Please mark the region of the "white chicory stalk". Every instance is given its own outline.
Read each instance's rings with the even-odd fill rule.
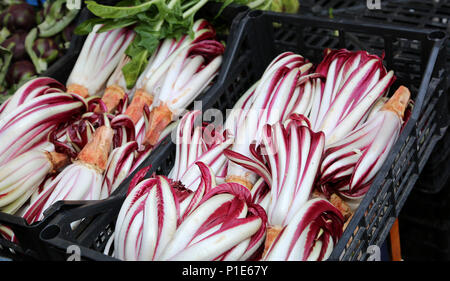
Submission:
[[[366,118],[362,120],[361,124],[358,125],[360,125],[367,121],[369,119],[381,109],[389,99],[388,97],[380,97],[377,102],[372,106],[371,110],[367,113],[367,117]]]
[[[215,186],[215,181],[210,169],[199,161],[197,164],[202,174],[202,182],[197,190],[193,192],[162,176],[156,176],[136,183],[141,175],[137,175],[130,185],[129,193],[123,204],[117,219],[114,240],[114,257],[124,260],[240,260],[257,259],[261,256],[265,233],[266,214],[261,207],[250,202],[250,194],[248,190],[238,184],[232,183]]]
[[[23,153],[32,149],[48,143],[47,136],[59,126],[70,120],[87,109],[86,101],[75,95],[63,93],[50,93],[39,96],[19,106],[0,120],[0,141],[2,144],[0,151],[0,165],[4,164]]]
[[[215,31],[205,19],[198,19],[193,26],[193,39],[187,34],[178,39],[172,38],[167,38],[161,41],[158,47],[150,58],[145,69],[138,79],[135,86],[131,91],[127,91],[123,86],[118,85],[119,81],[124,80],[122,70],[118,71],[120,78],[116,77],[112,77],[110,82],[109,92],[105,94],[104,99],[108,109],[112,108],[111,104],[115,104],[118,100],[124,96],[125,92],[129,93],[132,100],[124,113],[130,116],[136,126],[136,136],[144,125],[142,117],[145,105],[151,108],[154,101],[161,91],[163,84],[171,66],[179,54],[187,47],[202,41],[211,40],[215,38]]]
[[[102,98],[105,108],[105,112],[118,114],[119,113],[124,113],[118,110],[120,104],[126,102],[125,107],[121,108],[123,112],[128,104],[128,102],[130,89],[127,88],[125,79],[123,74],[122,69],[131,59],[125,54],[123,54],[121,59],[117,65],[114,71],[106,84],[106,88],[103,94]]]
[[[147,159],[153,150],[153,148],[158,146],[160,142],[166,138],[174,130],[178,124],[178,120],[168,125],[161,133],[157,142],[154,146],[143,146],[141,142],[144,136],[140,135],[137,136],[136,139],[137,142],[140,146],[137,152],[133,166],[131,169],[130,173],[137,169],[142,163],[144,161]]]
[[[224,46],[214,38],[215,33],[209,27],[205,33],[194,41],[180,49],[179,52],[173,54],[173,60],[165,71],[165,75],[161,78],[160,91],[155,94],[154,100],[149,119],[149,125],[143,145],[154,145],[158,139],[161,132],[173,119],[183,113],[185,110],[203,90],[209,86],[211,81],[217,74],[222,61],[222,54],[224,51]],[[205,36],[206,32],[211,35]]]
[[[10,228],[3,225],[0,225],[0,236],[9,241],[13,241],[14,237],[14,233],[13,232]]]
[[[137,141],[132,141],[114,149],[111,153],[108,159],[104,174],[102,188],[102,198],[108,197],[132,171],[131,169],[135,160],[136,155],[136,151],[138,147]]]
[[[13,214],[24,205],[27,201],[38,189],[41,183],[45,180],[49,173],[54,172],[68,162],[67,156],[56,152],[50,152],[38,149],[31,150],[0,166],[0,211],[6,213]]]
[[[177,199],[167,179],[162,176],[158,176],[144,180],[130,190],[120,210],[116,223],[114,242],[114,257],[123,260],[157,260],[175,232],[178,220],[178,204]]]
[[[267,124],[274,124],[277,122],[286,120],[290,114],[295,113],[306,115],[311,108],[313,99],[315,92],[312,81],[319,76],[315,74],[309,74],[312,64],[308,62],[301,56],[290,52],[286,52],[275,58],[265,71],[257,85],[253,85],[254,93],[247,91],[243,98],[238,103],[237,109],[242,113],[231,112],[232,119],[227,119],[226,129],[228,129],[228,133],[235,134],[235,139],[232,148],[233,151],[249,158],[254,158],[250,151],[250,144],[260,144],[263,127]],[[257,176],[252,172],[235,163],[229,163],[227,177],[227,181],[232,182],[238,182],[251,189],[252,185],[256,182]]]
[[[177,194],[179,202],[180,210],[180,221],[183,221],[199,204],[204,196],[213,188],[217,186],[216,179],[210,167],[209,167],[202,162],[196,162],[196,167],[201,174],[201,179],[200,183],[195,191],[186,188],[181,181],[175,181],[173,185]]]
[[[266,215],[264,210],[258,205],[251,203],[251,196],[249,191],[242,185],[235,183],[224,183],[213,188],[204,196],[196,208],[183,220],[160,256],[160,260],[191,260],[206,261],[229,260],[247,260],[258,259],[262,249],[266,231]]]
[[[195,193],[172,181],[163,176],[157,176],[142,180],[149,168],[143,169],[137,172],[130,185],[127,197],[124,202],[119,213],[116,223],[116,228],[114,236],[114,256],[119,259],[126,260],[157,260],[164,248],[175,232],[176,228],[181,220],[194,210],[203,197],[205,193],[209,192],[215,184],[214,178],[207,167],[202,163],[197,163],[204,176],[202,183],[199,188]]]
[[[307,123],[307,119],[302,116],[294,115],[283,124],[279,121],[273,125],[267,125],[264,127],[261,146],[255,149],[251,149],[254,155],[258,160],[254,161],[249,158],[228,149],[225,153],[231,161],[242,165],[252,171],[256,172],[263,178],[270,187],[270,204],[268,210],[267,209],[269,226],[282,227],[287,225],[297,211],[309,198],[314,185],[324,148],[325,138],[323,132],[315,133],[309,128]]]
[[[131,60],[130,57],[125,54],[123,54],[118,64],[108,80],[106,84],[105,94],[104,92],[103,97],[104,99],[107,94],[108,88],[112,87],[113,86],[118,86],[123,93],[124,94],[129,93],[130,89],[127,88],[125,79],[123,73],[122,68]]]
[[[394,95],[382,108],[372,114],[367,121],[349,133],[340,141],[327,145],[320,171],[320,184],[324,193],[329,194],[335,192],[349,199],[359,199],[366,193],[369,188],[372,181],[384,162],[400,133],[403,122],[403,115],[409,101],[410,93],[408,89],[401,86]]]
[[[296,213],[288,225],[281,230],[275,237],[269,237],[272,233],[268,233],[268,239],[273,241],[263,257],[263,261],[317,261],[326,260],[330,255],[335,245],[342,234],[343,218],[340,212],[328,200],[318,198],[307,201]]]
[[[40,193],[38,197],[24,213],[24,218],[31,222],[42,220],[44,211],[57,201],[62,200],[96,200],[103,199],[102,195],[108,192],[102,192],[102,186],[103,172],[105,170],[112,144],[114,131],[108,126],[102,126],[96,130],[92,139],[83,149],[73,163],[65,168],[49,185],[44,192]]]
[[[335,50],[331,50],[327,49],[326,55],[322,62],[318,65],[316,71],[326,77],[326,81],[320,94],[315,96],[314,106],[311,112],[308,116],[311,122],[312,129],[315,131],[323,131],[326,137],[326,144],[330,144],[339,140],[358,125],[373,105],[381,96],[385,95],[389,87],[395,79],[393,71],[387,72],[382,63],[382,59],[375,55],[371,55],[364,51],[351,52],[345,49]]]
[[[15,109],[22,104],[26,103],[32,99],[36,97],[40,96],[44,94],[53,93],[63,92],[64,86],[57,81],[51,78],[45,77],[38,77],[27,82],[23,85],[6,101],[2,104],[0,112],[0,119],[4,118],[5,116],[9,114]]]
[[[223,151],[232,144],[232,139],[225,139],[222,135],[215,131],[210,131],[210,126],[204,127],[201,123],[201,111],[196,110],[186,113],[178,124],[176,134],[176,153],[174,166],[168,175],[169,178],[181,181],[186,188],[195,191],[199,187],[201,175],[200,172],[195,166],[195,162],[201,162],[207,165],[211,170],[213,174],[220,177],[225,177],[227,159]]]
[[[103,25],[96,25],[87,37],[80,54],[70,75],[67,82],[68,92],[79,94],[80,96],[85,97],[96,95],[102,95],[102,91],[109,77],[119,63],[125,51],[136,35],[132,30],[125,28],[119,28],[104,32],[96,33]]]
[[[192,38],[187,34],[182,36],[178,39],[172,38],[167,38],[162,41],[155,52],[151,56],[147,65],[144,71],[137,80],[134,90],[143,90],[152,95],[158,95],[162,82],[161,78],[165,77],[168,69],[182,49],[186,47],[187,45],[207,39],[211,39],[215,37],[215,31],[205,19],[199,19],[193,25],[192,30],[194,34]]]
[[[263,177],[260,177],[256,182],[251,190],[252,200],[253,203],[259,205],[268,213],[269,208],[271,200],[270,188],[268,184],[265,181]]]
[[[58,173],[51,173],[47,175],[47,176],[35,190],[28,200],[15,214],[15,215],[23,217],[25,213],[32,204],[38,199],[39,195],[47,190],[51,183],[56,177]]]

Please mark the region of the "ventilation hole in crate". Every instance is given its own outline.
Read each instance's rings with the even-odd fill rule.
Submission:
[[[286,25],[275,25],[274,30],[274,37],[276,41],[290,41],[285,38],[291,38],[289,37],[295,38],[295,35],[293,30],[289,28],[293,28]]]
[[[109,224],[106,229],[106,234],[110,237],[114,232],[114,224],[112,223],[113,224]]]
[[[318,36],[312,36],[308,38],[308,41],[306,41],[308,46],[317,46],[318,44],[323,38]]]
[[[348,5],[347,1],[335,1],[335,2],[332,8],[337,9],[341,8],[348,7]]]
[[[102,246],[105,240],[106,240],[105,237],[105,233],[103,230],[97,237],[94,242],[93,248],[98,251],[100,251],[102,248]]]
[[[282,38],[284,33],[286,32],[277,25],[274,29],[273,33],[274,35],[274,40],[280,40],[280,38]],[[276,24],[278,24],[277,22]]]
[[[295,42],[297,36],[296,36],[297,34],[292,28],[291,31],[286,33],[284,37],[281,39],[282,41],[291,42]]]
[[[381,56],[384,49],[384,39],[380,36],[367,36],[366,34],[362,34],[353,32],[345,32],[345,41],[346,45],[344,47],[350,50],[365,50],[372,54],[377,54],[375,55]]]
[[[442,31],[435,31],[431,32],[428,36],[429,39],[434,40],[440,40],[445,38],[446,37],[446,33]]]
[[[60,232],[61,230],[59,226],[57,225],[48,225],[47,227],[43,229],[40,236],[42,237],[40,238],[47,240],[55,238]]]

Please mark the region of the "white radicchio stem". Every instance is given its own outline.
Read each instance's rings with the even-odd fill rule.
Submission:
[[[203,92],[205,88],[209,86],[211,81],[217,74],[222,61],[222,55],[225,47],[212,36],[199,36],[201,37],[182,48],[175,56],[161,81],[161,90],[155,97],[155,101],[150,116],[144,145],[154,145],[158,139],[161,132],[173,119],[181,114],[194,100],[197,96]],[[208,32],[214,34],[208,28]]]
[[[179,39],[171,38],[167,38],[161,41],[157,49],[150,58],[145,69],[138,79],[130,94],[133,99],[126,111],[125,114],[129,115],[135,124],[142,121],[143,109],[145,105],[152,109],[153,102],[159,95],[165,80],[169,72],[169,68],[173,65],[175,60],[181,52],[191,45],[202,41],[215,38],[215,31],[206,20],[200,19],[193,24],[193,31],[194,35],[192,39],[188,34],[184,35]]]
[[[341,140],[326,146],[326,148],[320,171],[320,184],[324,193],[328,194],[336,192],[345,197],[351,199],[357,199],[362,197],[368,190],[372,181],[384,162],[400,133],[403,122],[403,115],[410,96],[409,90],[403,86],[398,89],[394,95],[382,108],[377,111],[364,123],[349,133]]]
[[[41,95],[51,93],[56,93],[64,91],[64,86],[57,81],[51,78],[43,77],[39,77],[29,81],[23,85],[15,92],[13,96],[9,98],[7,102],[3,106],[0,115],[0,119],[4,118],[5,116],[9,114],[15,109],[22,104],[26,103],[32,99]]]
[[[262,177],[270,187],[270,204],[268,208],[268,222],[270,226],[275,226],[282,227],[287,225],[297,211],[309,198],[314,185],[324,148],[325,139],[322,132],[316,133],[311,130],[307,125],[307,120],[304,116],[292,115],[290,119],[283,124],[278,122],[273,125],[265,125],[262,137],[262,144],[255,150],[252,145],[250,149],[257,160],[253,160],[249,158],[230,150],[225,152],[231,161],[235,162],[256,173]]]
[[[343,218],[340,212],[328,200],[318,198],[307,201],[296,213],[288,225],[279,232],[274,239],[263,258],[264,261],[317,261],[326,260],[329,256],[338,240],[342,234]]]
[[[157,260],[161,255],[161,253],[169,242],[176,230],[179,215],[178,202],[174,192],[166,178],[162,176],[147,179],[141,182],[130,191],[121,208],[116,223],[114,242],[115,251],[114,252],[115,257],[122,260]]]
[[[198,124],[201,116],[202,112],[197,110],[186,113],[178,125],[176,139],[176,156],[174,165],[168,176],[171,179],[181,181],[187,189],[194,191],[197,189],[200,183],[200,175],[199,170],[193,165],[197,162],[201,162],[207,165],[211,170],[214,175],[220,175],[224,172],[227,159],[223,151],[231,145],[232,139],[225,140],[218,132],[213,133],[208,131],[209,126],[205,128],[202,124]],[[209,138],[206,137],[210,134]]]
[[[259,253],[265,237],[266,227],[266,216],[264,210],[258,205],[251,203],[251,194],[244,186],[234,183],[225,183],[214,188],[204,196],[197,208],[182,221],[172,238],[160,256],[160,260],[197,260],[201,261],[226,260],[246,260],[254,258]]]
[[[277,122],[286,120],[291,113],[307,114],[310,109],[312,104],[314,91],[310,79],[317,78],[318,74],[308,74],[312,64],[307,62],[302,56],[287,52],[276,57],[269,66],[256,86],[253,93],[246,92],[245,99],[240,99],[238,108],[246,110],[233,116],[238,116],[233,120],[237,123],[234,125],[227,120],[227,128],[231,134],[236,133],[235,141],[232,147],[233,151],[249,158],[254,158],[250,151],[250,144],[254,143],[257,145],[261,142],[261,138],[263,127],[267,124],[271,125]],[[230,163],[228,167],[227,181],[232,182],[238,182],[249,188],[256,182],[257,178],[255,174],[235,163]]]
[[[271,203],[268,214],[270,225],[284,226],[289,222],[300,207],[309,199],[318,170],[324,148],[325,138],[323,132],[315,133],[309,128],[305,126],[299,126],[294,121],[285,127],[279,123],[272,126],[267,126],[263,138],[264,147],[268,149],[267,156],[271,172],[271,190]],[[269,149],[275,149],[271,152]]]
[[[158,144],[170,134],[175,129],[178,124],[177,120],[176,122],[173,122],[166,127],[161,133],[157,143],[153,146],[142,146],[140,142],[138,141],[142,140],[141,136],[138,135],[136,140],[140,146],[138,150],[137,149],[137,154],[135,158],[135,161],[132,168],[131,169],[130,173],[137,169],[142,163],[142,162],[146,160],[153,150],[154,147],[158,146]]]
[[[120,259],[127,260],[157,260],[161,252],[170,239],[179,223],[196,208],[201,201],[204,195],[210,191],[215,185],[215,181],[214,176],[209,168],[199,161],[197,164],[202,174],[202,182],[196,192],[185,189],[179,182],[174,182],[162,176],[156,176],[143,180],[150,167],[138,171],[130,184],[127,197],[122,206],[116,222],[116,230],[114,236],[115,244],[115,256]]]
[[[125,54],[123,54],[117,66],[114,71],[111,75],[106,84],[107,88],[111,86],[117,85],[118,86],[126,93],[127,93],[131,90],[127,88],[126,83],[125,77],[124,77],[122,69],[126,64],[130,62],[131,58]]]
[[[135,141],[131,141],[113,150],[109,157],[107,165],[104,174],[102,188],[102,198],[105,198],[109,196],[131,172],[132,167],[135,159],[135,151],[137,150],[138,146]]]
[[[367,116],[360,125],[373,117],[372,116],[376,115],[374,114],[376,113],[382,109],[382,108],[389,99],[388,97],[380,97],[377,102],[373,105],[371,109],[368,113]]]
[[[3,145],[0,149],[0,165],[1,165],[27,151],[46,143],[48,135],[60,125],[65,123],[84,111],[87,107],[86,102],[75,95],[60,93],[50,93],[32,99],[28,102],[21,105],[0,120],[0,141]]]
[[[150,58],[145,70],[140,76],[136,84],[135,89],[143,89],[150,94],[157,96],[159,92],[163,79],[166,75],[168,70],[173,63],[179,53],[187,46],[196,42],[207,39],[211,39],[215,37],[215,31],[205,19],[199,19],[194,23],[193,28],[194,35],[191,39],[189,35],[183,35],[180,39],[170,38],[164,39],[159,45],[157,49]]]
[[[80,54],[67,82],[68,92],[76,93],[84,97],[95,95],[102,95],[102,91],[108,79],[120,61],[125,51],[136,35],[132,30],[125,28],[119,28],[104,32],[96,33],[103,25],[95,25],[93,29],[87,37]]]
[[[318,66],[316,71],[327,77],[322,94],[316,96],[315,106],[317,106],[309,117],[314,131],[323,131],[326,137],[326,143],[329,144],[339,140],[358,125],[370,109],[377,99],[384,95],[395,79],[393,71],[387,72],[382,63],[382,59],[374,55],[371,55],[364,51],[351,52],[344,49],[338,50],[328,51],[324,59]]]
[[[41,183],[45,180],[48,174],[62,166],[63,166],[68,162],[68,158],[63,154],[36,149],[27,152],[0,166],[0,210],[6,213],[13,214],[22,207],[39,187]]]
[[[199,170],[201,174],[201,181],[197,189],[193,193],[190,189],[185,189],[184,185],[177,186],[177,191],[178,197],[180,204],[180,221],[183,221],[200,203],[202,199],[212,188],[216,187],[216,180],[213,172],[208,166],[201,162],[197,162],[195,163]]]
[[[252,202],[261,206],[266,212],[267,213],[269,209],[271,197],[270,194],[270,188],[268,184],[265,181],[263,177],[260,177],[254,185],[252,189],[251,190],[252,198]]]
[[[109,155],[112,145],[114,131],[108,126],[102,126],[96,130],[94,135],[90,142],[83,148],[75,162],[68,166],[51,182],[46,190],[40,194],[33,204],[32,203],[23,216],[29,221],[37,221],[43,219],[43,212],[54,203],[60,200],[96,200],[103,199],[101,190],[102,186],[103,173],[106,167]]]
[[[5,225],[0,225],[0,236],[7,240],[12,241],[14,240],[14,234],[11,228],[4,226]]]

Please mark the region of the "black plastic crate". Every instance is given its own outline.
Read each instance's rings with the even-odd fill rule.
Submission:
[[[326,15],[333,14],[334,11],[338,11],[342,9],[354,8],[355,7],[366,6],[366,2],[359,0],[300,0],[300,7],[299,11],[302,13],[307,12],[319,15]]]
[[[38,236],[43,227],[47,225],[52,216],[52,210],[58,209],[60,205],[55,204],[55,208],[51,208],[48,215],[43,221],[30,225],[21,217],[0,212],[0,225],[4,225],[11,228],[20,244],[9,241],[0,235],[0,255],[17,260],[38,259],[38,252],[44,252],[39,240]],[[43,73],[39,76],[47,77],[51,77],[65,84],[76,61],[77,56],[81,50],[85,37],[83,36],[78,36],[74,34],[71,40],[70,47],[64,55],[54,63]],[[83,7],[73,22],[77,25],[89,18],[93,16],[88,10]],[[108,4],[111,0],[104,0],[98,2]]]
[[[391,23],[396,25],[400,25],[414,27],[429,29],[438,29],[446,31],[450,31],[450,26],[449,22],[450,16],[450,2],[447,0],[380,0],[380,9],[372,8],[371,10],[366,3],[366,1],[357,1],[364,4],[356,5],[348,5],[343,9],[335,9],[335,16],[357,19],[361,19],[373,21],[379,21]]]
[[[221,7],[221,3],[208,3],[197,13],[197,17],[202,17],[221,25],[229,27],[229,30],[218,31],[218,38],[226,42],[226,49],[223,57],[229,57],[232,53],[237,60],[224,59],[218,75],[214,81],[214,85],[195,100],[202,100],[203,108],[210,108],[212,104],[221,105],[230,104],[226,96],[216,102],[216,93],[222,91],[223,85],[227,84],[229,73],[233,73],[237,69],[242,70],[241,63],[249,57],[246,49],[237,51],[232,49],[234,45],[235,36],[233,31],[238,24],[240,20],[249,9],[244,6],[230,5],[225,8],[217,19],[213,18],[218,12]],[[57,202],[50,208],[46,212],[46,216],[42,221],[34,223],[30,225],[21,217],[0,212],[0,225],[4,225],[10,227],[13,231],[19,243],[14,243],[6,239],[0,235],[0,256],[10,257],[16,260],[24,260],[49,259],[46,249],[39,237],[41,231],[57,213],[75,206],[77,207],[87,202],[81,202],[73,201],[67,204],[61,202]],[[66,82],[78,57],[87,36],[79,36],[75,35],[72,39],[69,51],[43,75],[54,78],[62,83]],[[85,8],[84,8],[77,23],[80,23],[94,16]],[[250,86],[250,84],[245,84],[243,80],[248,79],[249,83],[255,79],[254,77],[249,75],[248,77],[242,77],[242,87]],[[110,5],[116,3],[118,0],[104,0],[99,2]],[[151,158],[144,160],[141,166],[150,164],[154,161]],[[162,146],[169,141],[167,139],[162,142]],[[116,194],[120,194],[119,189]]]
[[[382,23],[386,23],[413,28],[424,29],[433,29],[445,31],[450,31],[450,1],[446,0],[381,0],[381,9],[370,9],[365,5],[357,5],[344,9],[338,9],[334,11],[333,16],[337,18],[358,20],[366,22]],[[430,177],[425,175],[423,180],[420,180],[419,189],[427,193],[438,193],[444,186],[447,176],[450,172],[450,165],[446,162],[442,162],[442,157],[448,150],[445,145],[441,145],[444,141],[440,141],[436,146],[435,150],[430,157],[426,167],[424,174],[433,173],[437,176]],[[446,125],[442,125],[441,134],[433,139],[432,142],[437,143],[444,135],[447,129]],[[447,69],[450,69],[450,42],[447,42],[447,54],[446,58]],[[442,121],[448,125],[450,121],[450,116],[447,111],[447,119]],[[450,102],[449,98],[445,98],[442,102]]]
[[[237,99],[261,74],[274,57],[284,51],[293,51],[301,54],[314,62],[318,62],[322,57],[324,48],[344,48],[355,50],[363,48],[368,51],[380,55],[384,52],[387,68],[396,70],[397,80],[391,91],[400,84],[406,85],[410,88],[415,104],[411,118],[404,128],[392,151],[332,253],[330,260],[366,260],[369,256],[366,249],[373,244],[381,247],[406,200],[435,144],[435,139],[440,133],[446,103],[442,104],[446,87],[445,48],[446,33],[440,31],[422,30],[348,20],[335,20],[310,16],[291,15],[257,11],[251,11],[241,22],[238,30],[235,34],[238,38],[230,48],[234,52],[245,52],[252,55],[238,59],[237,68],[229,75],[222,88],[216,93],[214,107],[222,109],[231,107]],[[114,230],[114,224],[129,185],[129,179],[122,183],[114,197],[97,202],[89,202],[81,207],[59,213],[41,234],[41,238],[48,243],[50,256],[59,260],[67,258],[66,249],[73,244],[81,248],[81,260],[112,260],[110,256],[102,254]],[[166,138],[167,144],[159,147],[144,165],[152,165],[147,177],[154,172],[167,175],[172,166],[175,152],[174,145]],[[75,230],[71,229],[70,224],[81,219],[85,220]]]

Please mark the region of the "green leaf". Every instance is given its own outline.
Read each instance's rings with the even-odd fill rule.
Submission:
[[[138,5],[126,7],[127,6],[111,6],[103,5],[99,4],[94,1],[86,1],[87,8],[94,14],[99,17],[104,18],[124,18],[132,16],[144,12],[150,8],[156,2],[162,0],[151,0]]]
[[[128,19],[114,20],[106,22],[104,24],[97,32],[99,33],[104,32],[115,29],[130,26],[136,23],[137,21],[136,19],[130,18]]]
[[[96,24],[103,23],[105,22],[105,20],[100,18],[93,18],[85,21],[78,25],[74,31],[75,34],[80,35],[86,35],[91,32]]]
[[[236,1],[234,0],[225,0],[216,16],[215,17],[214,19],[217,19],[226,7],[233,3],[234,2]]]
[[[98,4],[94,1],[86,1],[87,8],[99,18],[88,20],[84,22],[76,29],[75,33],[82,35],[89,33],[96,24],[105,24],[99,31],[100,32],[122,27],[133,25],[136,36],[132,43],[127,49],[126,53],[130,58],[130,62],[125,65],[122,69],[126,82],[128,88],[132,88],[140,75],[145,68],[148,58],[155,50],[162,39],[167,38],[179,38],[186,33],[193,37],[192,27],[194,23],[194,18],[195,14],[208,0],[124,0],[119,2],[114,6],[110,6]]]
[[[131,59],[122,69],[126,83],[128,89],[131,89],[135,84],[139,76],[144,70],[148,60],[148,56],[149,52],[143,48],[136,48],[134,45],[132,48],[130,44],[131,51],[127,52],[130,55]]]
[[[11,50],[0,46],[0,83],[3,83],[4,79],[6,75],[10,64],[12,59],[12,54]]]
[[[37,73],[41,73],[47,69],[47,64],[42,59],[38,58],[36,54],[33,49],[33,44],[37,37],[37,33],[38,33],[37,27],[34,28],[28,33],[25,40],[25,49],[27,53],[35,67]]]
[[[11,34],[7,28],[5,27],[3,27],[0,31],[0,44],[8,38]]]
[[[136,39],[137,45],[138,46],[150,52],[148,53],[153,53],[153,52],[157,47],[159,43],[160,39],[157,33],[145,32],[139,32]]]

